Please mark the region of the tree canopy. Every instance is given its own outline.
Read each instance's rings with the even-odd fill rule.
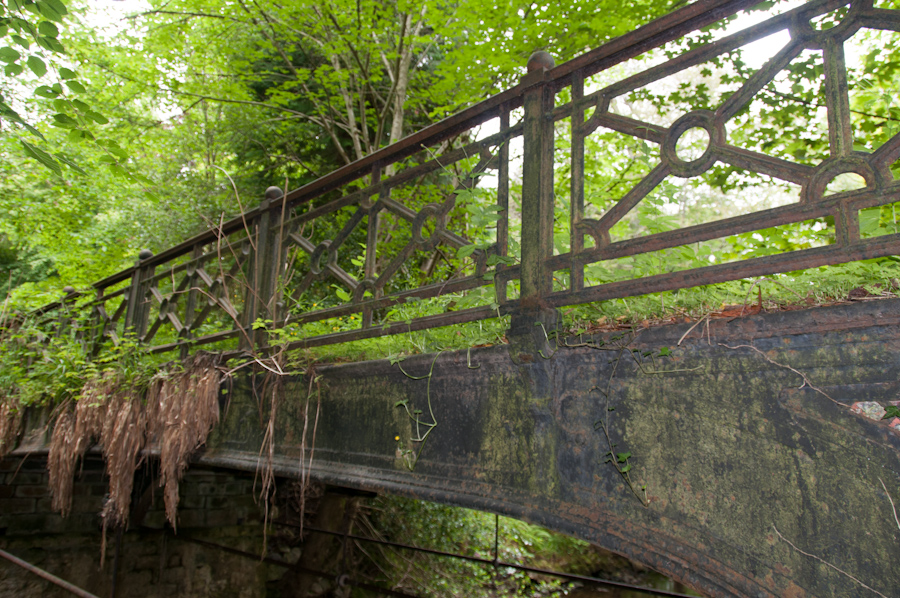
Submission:
[[[77,286],[130,264],[140,247],[162,248],[255,201],[269,184],[299,186],[515,83],[532,51],[549,48],[559,60],[567,59],[654,18],[671,8],[670,2],[641,1],[609,18],[621,3],[568,0],[550,7],[474,2],[370,2],[282,3],[242,0],[226,3],[201,0],[155,1],[122,10],[59,0],[12,0],[3,7],[6,46],[0,59],[6,63],[3,89],[5,124],[0,137],[5,158],[0,187],[0,232],[8,250],[12,287],[46,278]],[[113,10],[101,26],[103,10]]]

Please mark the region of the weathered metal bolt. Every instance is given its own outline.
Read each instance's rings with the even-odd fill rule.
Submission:
[[[544,69],[552,69],[555,65],[555,61],[551,54],[545,51],[535,51],[530,57],[527,62],[526,68],[528,72]]]
[[[277,199],[281,197],[283,193],[282,189],[276,186],[271,186],[265,190],[265,198],[271,200]]]
[[[140,260],[144,260],[148,259],[153,256],[153,252],[151,250],[147,249],[143,249],[139,252],[139,256],[138,256]]]

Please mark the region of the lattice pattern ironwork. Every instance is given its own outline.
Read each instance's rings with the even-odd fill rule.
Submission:
[[[860,130],[851,95],[872,65],[856,70],[848,66],[848,49],[859,40],[900,31],[900,11],[876,7],[872,1],[817,0],[783,12],[777,4],[766,20],[729,34],[739,23],[704,31],[754,5],[749,0],[701,0],[556,68],[543,54],[535,57],[520,85],[286,195],[273,187],[259,207],[156,256],[144,255],[135,267],[95,284],[96,296],[86,300],[98,336],[118,342],[129,331],[159,352],[206,344],[221,349],[246,349],[265,340],[254,328],[292,323],[303,327],[293,347],[329,344],[562,306],[675,289],[900,253],[900,234],[861,235],[859,213],[900,201],[900,188],[891,170],[900,157],[900,134],[875,136]],[[635,228],[634,217],[666,189],[760,188],[763,178],[784,193],[793,188],[797,196],[781,205],[685,225]],[[725,260],[711,253],[707,263],[691,262],[664,272],[636,269],[631,260],[780,226],[816,226],[825,241],[813,246],[761,256],[749,251]],[[795,85],[805,107],[791,133],[815,151],[790,155],[777,149],[786,133],[755,121],[767,119],[767,100],[795,101]],[[433,311],[408,320],[392,310],[408,301],[450,297],[453,301],[435,301]],[[774,49],[764,63],[751,69],[738,52],[762,41]],[[621,165],[597,165],[592,147],[619,142]],[[594,180],[600,167],[617,172],[620,195],[598,188]],[[833,190],[834,179],[852,174],[862,181],[855,190]],[[40,311],[54,314],[80,297],[75,293]],[[480,139],[479,127],[492,120],[493,132]],[[472,225],[475,204],[481,208],[479,226]],[[658,105],[662,96],[678,98],[672,105]]]

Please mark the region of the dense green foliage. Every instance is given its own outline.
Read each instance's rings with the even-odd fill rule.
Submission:
[[[51,338],[41,317],[12,315],[59,298],[61,286],[81,288],[134,263],[139,249],[162,250],[257,203],[268,185],[297,188],[516,83],[531,52],[547,48],[561,63],[680,5],[668,0],[600,1],[564,0],[548,6],[469,1],[311,2],[153,0],[102,25],[91,3],[54,0],[0,1],[0,119],[0,285],[10,298],[0,316],[6,344],[0,358],[0,401],[15,393],[18,404],[59,403],[78,398],[86,383],[113,368],[120,378],[141,388],[166,356],[149,357],[128,338],[115,345],[67,317]],[[769,308],[836,301],[860,286],[873,295],[887,294],[900,285],[898,258],[887,258],[568,308],[561,333],[575,334],[601,327],[635,326],[680,318],[701,319],[730,306]],[[728,124],[729,143],[796,163],[814,165],[829,157],[820,56],[807,50]],[[797,202],[799,187],[721,164],[688,181],[671,175],[609,232],[614,242]],[[834,244],[834,221],[821,218],[588,266],[586,284],[600,284]],[[854,38],[847,53],[854,150],[871,153],[899,131],[897,35],[872,29]],[[667,126],[686,111],[715,108],[759,69],[761,62],[750,50],[731,53],[613,99],[611,112]],[[412,539],[440,549],[490,556],[492,517],[387,498],[372,507],[371,522],[389,537]],[[585,140],[585,216],[599,218],[659,163],[659,146],[601,127]],[[555,595],[565,586],[511,571],[385,552],[370,562],[398,576],[416,558],[435,578],[409,581],[408,588],[437,595],[477,595],[487,586],[494,595]],[[454,277],[476,249],[488,249],[496,240],[497,192],[481,184],[458,191],[450,221],[473,244],[441,256],[417,251],[389,291]],[[317,360],[392,357],[503,342],[508,321],[496,320],[363,341],[285,357],[279,366],[300,369]],[[599,565],[582,543],[504,518],[500,558],[592,573]],[[383,310],[384,322],[405,322],[417,317],[494,303],[492,287],[426,301],[412,300]],[[569,252],[570,128],[560,120],[557,130],[555,253]],[[724,34],[733,19],[593,77],[594,89]],[[468,175],[478,157],[394,191],[393,198],[416,210],[441,198],[441,189]],[[277,329],[263,316],[256,323],[277,350],[302,337],[358,328],[358,314],[303,325],[292,322]],[[346,303],[349,291],[330,280],[311,289],[286,306],[293,315]],[[869,238],[900,231],[894,204],[860,211],[860,235]],[[340,266],[357,278],[363,277],[365,232],[360,227],[346,243]],[[384,255],[377,256],[380,271],[411,237],[389,214]],[[352,216],[348,210],[306,232],[315,244],[333,238]],[[519,222],[512,217],[509,256],[492,256],[489,266],[519,258]],[[512,173],[512,213],[521,214],[521,173]],[[851,175],[832,182],[829,193],[860,188],[860,181]],[[826,29],[844,16],[840,9],[817,23]],[[702,138],[678,151],[702,153]],[[567,288],[566,271],[559,271],[555,285]],[[566,555],[544,563],[544,554]]]

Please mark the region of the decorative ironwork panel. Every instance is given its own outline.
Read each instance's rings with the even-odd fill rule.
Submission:
[[[278,322],[300,324],[305,346],[365,338],[393,331],[406,331],[418,327],[433,327],[492,317],[508,302],[504,294],[497,295],[491,287],[498,271],[508,280],[516,277],[516,248],[509,245],[510,176],[510,144],[522,135],[522,125],[511,125],[510,110],[505,104],[491,123],[497,131],[487,135],[478,125],[449,131],[415,153],[372,165],[368,174],[320,196],[293,207],[284,223],[275,223],[270,234],[283,238],[281,263],[285,265],[280,286],[285,298]]]
[[[567,246],[546,260],[553,270],[568,273],[565,288],[558,284],[547,303],[560,306],[694,286],[889,255],[900,252],[896,218],[891,234],[864,226],[872,211],[900,200],[900,190],[890,169],[900,156],[900,136],[889,131],[893,116],[865,97],[868,80],[890,80],[891,64],[877,62],[878,49],[896,44],[900,18],[897,10],[875,8],[871,0],[856,2],[812,2],[730,34],[747,16],[718,29],[728,34],[713,40],[714,32],[690,36],[665,45],[618,67],[616,81],[606,72],[588,77],[576,69],[559,95],[571,99],[555,110],[558,129],[568,119],[571,148]],[[783,249],[735,242],[736,238],[774,227],[805,232],[806,246]],[[678,205],[706,195],[726,197],[733,196],[732,212],[686,223]],[[591,152],[600,148],[618,164],[598,164]],[[780,206],[762,207],[750,199],[773,199]],[[659,257],[660,268],[643,267],[651,257]]]

